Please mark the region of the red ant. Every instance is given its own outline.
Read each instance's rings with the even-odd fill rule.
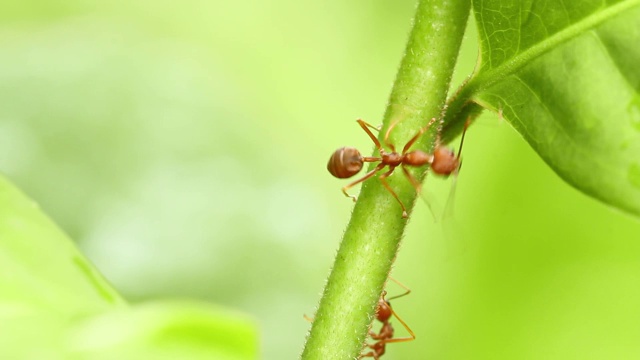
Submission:
[[[371,331],[369,333],[370,337],[377,342],[364,345],[372,350],[360,355],[358,359],[361,359],[365,357],[371,357],[375,360],[377,360],[386,352],[386,344],[391,343],[412,341],[416,338],[414,333],[409,327],[392,309],[389,300],[385,299],[387,292],[383,291],[378,303],[376,310],[376,319],[383,324],[378,333]],[[394,338],[394,329],[389,321],[392,315],[399,321],[410,335],[409,337],[399,338]],[[389,299],[398,298],[409,294],[411,290],[392,278],[391,279],[407,290],[405,293],[395,296]]]
[[[452,150],[444,146],[437,145],[432,155],[420,150],[406,152],[417,140],[437,119],[433,118],[429,123],[407,142],[401,153],[396,152],[395,146],[388,141],[389,134],[398,122],[394,122],[386,131],[383,142],[392,152],[385,151],[378,140],[368,128],[380,130],[359,118],[357,122],[372,140],[379,151],[381,157],[363,157],[358,150],[352,147],[343,147],[336,150],[328,161],[327,168],[332,175],[338,178],[349,178],[355,175],[363,168],[364,162],[380,162],[377,166],[362,177],[343,187],[341,191],[355,202],[358,197],[348,194],[347,190],[373,176],[387,165],[390,169],[379,177],[383,185],[399,203],[403,210],[402,217],[407,219],[408,215],[405,206],[387,182],[386,178],[393,174],[396,167],[401,166],[402,170],[418,193],[421,189],[421,184],[411,175],[406,166],[420,167],[428,164],[436,175],[447,176],[459,170],[461,164],[460,155],[465,134],[469,121],[465,125],[465,130],[462,137],[457,157]]]

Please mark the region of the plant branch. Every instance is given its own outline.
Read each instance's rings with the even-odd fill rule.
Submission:
[[[407,221],[402,219],[400,206],[376,178],[364,182],[361,192],[337,255],[301,358],[307,360],[356,359],[360,353],[374,315],[375,308],[395,258]],[[381,139],[392,122],[400,121],[390,135],[390,142],[401,147],[434,117],[440,118],[470,9],[470,0],[421,0],[418,5],[413,26],[385,113]],[[416,191],[399,170],[388,181],[410,213],[416,198]],[[416,143],[415,148],[430,151],[433,147],[435,127]],[[424,178],[424,170],[414,174],[421,182]]]

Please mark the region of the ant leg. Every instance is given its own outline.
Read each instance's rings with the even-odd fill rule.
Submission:
[[[379,360],[379,357],[372,351],[369,352],[365,354],[362,354],[357,358],[360,359],[367,357],[370,357],[374,359],[375,360]]]
[[[378,341],[374,343],[365,343],[364,348],[369,348],[372,350],[367,353],[363,354],[361,353],[357,359],[361,359],[365,357],[370,357],[374,359],[375,360],[379,360],[379,359],[385,352],[385,342],[383,341]]]
[[[466,121],[465,122],[461,139],[457,156],[456,157],[456,161],[458,161],[458,165],[454,172],[454,176],[458,174],[460,170],[462,165],[461,154],[465,137],[467,130],[470,125],[471,121],[471,117],[468,117]]]
[[[407,168],[403,165],[402,164],[402,169],[404,173],[416,190],[417,194],[422,197],[422,198],[425,202],[429,208],[430,211],[433,216],[435,222],[436,220],[437,223],[437,216],[436,218],[435,212],[431,203],[427,198],[423,197],[422,190],[422,184],[410,174]]]
[[[405,342],[412,341],[416,339],[416,337],[414,333],[411,329],[397,314],[393,309],[394,308],[390,308],[391,311],[394,317],[400,322],[410,335],[409,337],[399,338],[394,338],[386,340],[380,340],[385,344],[390,343]]]
[[[454,212],[455,199],[455,195],[457,187],[458,172],[460,171],[461,167],[461,160],[452,180],[451,185],[445,206],[442,216],[444,221],[445,220],[450,217],[453,221],[455,210]]]
[[[403,164],[401,167],[405,175],[413,186],[418,194],[420,194],[422,189],[422,186],[418,180],[413,176]]]
[[[407,142],[403,149],[402,154],[405,154],[407,151],[424,132],[426,132],[431,125],[437,121],[437,119],[436,118],[432,118],[426,126],[420,129],[416,135]]]
[[[368,128],[376,129],[377,131],[377,128],[361,119],[356,120],[358,123],[362,128],[369,136],[372,140],[380,152],[381,154],[383,151],[382,146],[378,140]]]
[[[363,124],[371,129],[379,132],[383,124],[377,125],[379,126],[374,126],[366,122],[361,119],[356,120],[359,122],[362,122]]]
[[[384,143],[394,152],[396,152],[394,144],[390,143],[388,139],[391,131],[395,128],[395,126],[399,123],[400,119],[399,119],[392,122],[385,133],[384,139]]]
[[[386,301],[396,299],[407,295],[411,293],[411,289],[410,289],[405,285],[400,282],[394,278],[390,276],[388,278],[407,291],[399,295],[396,295],[387,299],[384,298],[384,293],[383,295],[383,299],[388,300]]]
[[[305,320],[311,323],[315,322],[314,321],[314,318],[312,317],[310,317],[305,314],[303,314],[304,321]]]
[[[463,131],[459,147],[458,153],[456,157],[458,161],[458,166],[455,170],[454,175],[455,175],[451,185],[451,188],[445,209],[445,214],[452,216],[453,212],[453,205],[454,201],[457,177],[462,167],[462,163],[461,154],[465,137],[467,130],[471,123],[471,117],[469,116],[465,122]]]
[[[379,165],[359,179],[347,185],[342,188],[342,191],[345,195],[346,196],[350,198],[355,202],[358,198],[354,195],[348,195],[347,190],[360,183],[370,178],[383,168],[385,166],[382,162]]]
[[[397,195],[389,185],[385,179],[393,173],[394,169],[393,166],[390,170],[380,176],[379,178],[383,185],[393,196],[398,202],[402,208],[403,212],[402,213],[402,217],[407,219],[408,215],[406,209],[404,205]]]
[[[459,159],[461,155],[462,148],[465,136],[467,130],[470,125],[471,121],[471,117],[468,117],[466,121],[465,122],[463,131],[460,144],[458,153],[457,158]]]
[[[403,154],[405,154],[407,151],[417,140],[426,130],[426,128],[421,128],[418,133],[411,138],[404,147],[402,153]]]

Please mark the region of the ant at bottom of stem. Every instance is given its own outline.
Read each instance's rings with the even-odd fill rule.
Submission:
[[[399,317],[391,307],[390,300],[399,298],[407,295],[412,291],[407,287],[390,276],[389,278],[407,291],[403,293],[386,299],[387,290],[383,291],[376,307],[376,319],[383,324],[378,333],[369,330],[369,335],[375,342],[370,344],[365,343],[364,347],[372,350],[361,354],[357,359],[368,358],[372,358],[375,360],[379,360],[381,356],[385,354],[386,350],[386,344],[391,343],[406,342],[415,340],[416,336],[409,326]],[[392,315],[400,322],[410,335],[409,337],[398,338],[394,338],[394,329],[390,322]],[[312,323],[315,319],[304,314],[303,318]]]
[[[410,328],[395,312],[392,308],[389,300],[401,297],[409,294],[411,290],[396,280],[390,277],[389,278],[404,288],[405,288],[406,292],[388,299],[385,298],[387,292],[383,291],[377,305],[376,312],[376,319],[383,324],[378,333],[371,331],[369,332],[369,336],[377,342],[369,344],[365,344],[365,347],[371,349],[369,352],[361,354],[358,359],[369,357],[378,360],[386,351],[386,344],[393,343],[413,341],[416,337],[414,333]],[[390,322],[392,315],[400,322],[410,335],[409,337],[398,338],[394,338],[394,329]]]

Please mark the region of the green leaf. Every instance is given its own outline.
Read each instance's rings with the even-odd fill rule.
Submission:
[[[151,303],[120,311],[112,311],[104,315],[93,318],[81,323],[71,330],[69,337],[70,353],[72,359],[124,359],[178,359],[183,358],[196,359],[245,360],[257,358],[257,333],[255,324],[245,316],[208,304],[193,302],[171,302]]]
[[[459,132],[467,116],[476,112],[478,105],[502,114],[552,168],[566,181],[587,194],[640,217],[640,1],[517,1],[475,0],[473,4],[480,37],[481,60],[475,74],[450,101],[444,139],[448,140]]]
[[[0,313],[0,359],[121,359],[200,359],[245,360],[257,358],[257,333],[255,323],[243,315],[208,304],[183,301],[167,301],[115,309],[99,314],[70,321],[50,312],[40,310],[24,311],[10,315]],[[0,306],[0,311],[6,310]]]
[[[257,337],[255,325],[244,316],[210,305],[192,302],[166,302],[129,307],[123,299],[104,279],[76,248],[72,241],[41,212],[38,206],[0,176],[0,275],[0,359],[175,359],[179,358],[236,360],[253,359],[257,356]]]
[[[118,293],[111,287],[78,250],[70,239],[45,215],[40,210],[34,202],[26,197],[5,179],[0,176],[0,275],[0,315],[10,316],[42,310],[65,317],[72,317],[120,307],[125,303]]]

